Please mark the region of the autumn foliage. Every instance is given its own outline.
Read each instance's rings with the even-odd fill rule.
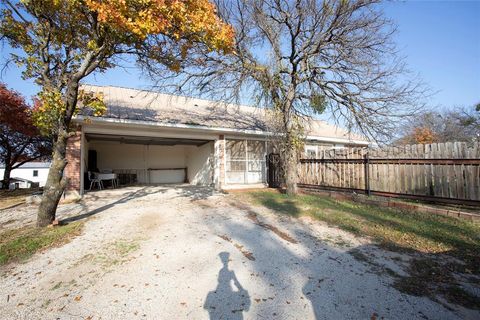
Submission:
[[[480,107],[476,106],[471,106],[467,107],[459,107],[437,111],[427,111],[418,115],[414,118],[402,128],[404,131],[402,136],[395,142],[401,144],[423,144],[453,142],[472,142],[479,141],[480,137]]]
[[[209,0],[25,0],[21,1],[1,0],[2,6],[0,13],[0,38],[7,41],[16,50],[11,52],[11,60],[23,69],[22,77],[34,80],[41,88],[32,119],[40,130],[55,138],[52,157],[52,163],[39,209],[37,222],[38,226],[45,226],[54,220],[56,208],[68,182],[63,172],[67,164],[66,157],[67,144],[72,130],[71,126],[73,117],[83,108],[89,108],[87,115],[101,116],[106,110],[101,97],[81,90],[80,82],[93,73],[103,72],[119,65],[128,56],[141,63],[159,65],[175,72],[180,72],[184,62],[191,52],[220,55],[233,52],[234,42],[234,29],[217,15],[215,6]]]
[[[10,174],[12,170],[27,162],[44,157],[48,157],[50,153],[50,145],[48,140],[40,135],[39,131],[34,125],[32,119],[32,111],[20,94],[7,88],[3,83],[0,83],[0,162],[5,166],[2,188],[8,188],[10,178]]]
[[[233,43],[233,28],[222,22],[216,14],[216,7],[207,0],[162,0],[138,1],[106,0],[102,1],[86,0],[86,5],[92,10],[98,13],[98,19],[100,23],[121,33],[143,40],[150,35],[161,34],[167,35],[177,41],[184,39],[190,42],[205,42],[213,50],[231,51]]]
[[[415,144],[430,144],[436,142],[437,138],[434,132],[429,128],[425,127],[420,127],[422,128],[415,128],[412,135]]]
[[[0,123],[2,127],[2,133],[7,132],[12,132],[21,133],[25,135],[35,135],[37,130],[33,125],[30,117],[31,113],[30,107],[26,103],[23,97],[18,93],[12,90],[10,90],[2,83],[0,83]]]
[[[31,114],[31,119],[33,123],[43,135],[50,136],[54,136],[58,129],[59,121],[66,111],[66,106],[62,99],[60,92],[53,90],[42,90],[34,100],[34,105]],[[81,103],[74,111],[74,115],[75,115],[82,111],[85,115],[98,116],[103,115],[106,111],[106,106],[103,100],[103,94],[99,93],[86,92],[83,90],[79,90],[78,99]]]

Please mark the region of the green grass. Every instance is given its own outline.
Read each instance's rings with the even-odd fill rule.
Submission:
[[[95,256],[94,261],[102,266],[102,267],[107,268],[121,264],[126,262],[130,260],[129,255],[133,252],[137,251],[140,247],[139,239],[126,240],[120,239],[108,245],[108,249],[104,252]]]
[[[19,261],[24,261],[35,253],[50,247],[60,245],[68,242],[75,236],[81,233],[83,226],[83,222],[75,222],[63,226],[39,228],[31,227],[27,227],[19,229],[10,230],[0,233],[0,266],[10,262]]]
[[[304,195],[290,196],[273,191],[256,191],[248,193],[248,197],[255,203],[272,209],[280,213],[296,217],[303,215],[307,215],[360,236],[367,236],[391,249],[415,250],[424,253],[447,253],[462,259],[480,275],[480,224],[454,218],[425,213],[401,211],[387,208],[370,206],[347,201],[338,201],[331,198],[314,195]]]
[[[429,297],[436,302],[439,295],[450,302],[467,308],[480,310],[479,298],[463,288],[462,282],[458,279],[468,277],[470,282],[480,278],[480,224],[444,216],[425,213],[402,211],[389,208],[371,206],[350,201],[338,201],[328,197],[302,194],[295,196],[289,196],[275,191],[267,190],[246,193],[247,200],[257,205],[262,205],[279,213],[295,217],[306,215],[359,236],[371,238],[384,249],[415,254],[408,267],[407,275],[401,276],[391,270],[387,273],[395,279],[394,287],[407,294]],[[371,264],[370,258],[357,249],[353,249],[348,252],[357,260]],[[445,257],[456,257],[460,262]],[[464,275],[459,278],[455,275]]]

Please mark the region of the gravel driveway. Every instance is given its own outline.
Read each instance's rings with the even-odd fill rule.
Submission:
[[[5,319],[277,319],[439,319],[474,318],[477,314],[448,309],[441,304],[425,298],[402,294],[391,286],[392,280],[384,271],[387,267],[399,273],[403,272],[385,256],[394,254],[385,252],[370,244],[368,240],[356,238],[338,229],[304,218],[298,219],[278,216],[262,208],[251,207],[236,196],[216,193],[210,189],[190,186],[148,186],[99,191],[88,194],[81,203],[62,205],[59,211],[62,219],[87,219],[83,234],[64,246],[37,254],[24,264],[10,265],[0,269],[0,317]],[[23,206],[1,213],[0,222],[13,220],[35,221],[35,206]],[[353,256],[359,251],[376,258],[378,268],[373,268]]]

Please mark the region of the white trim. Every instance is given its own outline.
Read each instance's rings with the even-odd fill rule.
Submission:
[[[259,130],[240,129],[220,127],[210,127],[197,125],[179,124],[148,121],[124,119],[93,117],[76,116],[73,120],[78,123],[85,125],[97,124],[123,124],[128,126],[147,127],[178,129],[213,132],[220,134],[231,133],[235,134],[252,135],[267,137],[278,135],[277,133]],[[368,146],[371,142],[361,140],[341,138],[320,136],[308,135],[305,140],[310,140],[326,142],[340,143],[361,145]]]
[[[215,188],[217,189],[221,189],[223,182],[221,179],[221,162],[220,158],[221,146],[220,148],[221,141],[218,135],[216,139],[214,142],[214,160],[213,158],[214,164],[214,180]]]
[[[181,130],[183,131],[178,130],[176,131],[171,129],[161,130],[148,130],[148,128],[126,127],[118,127],[95,126],[85,125],[81,127],[83,127],[86,134],[99,134],[114,135],[146,137],[173,138],[198,139],[215,141],[219,136],[212,133],[205,134],[200,132],[196,132]]]
[[[264,142],[264,168],[263,166],[264,173],[265,177],[264,175],[265,184],[269,185],[268,184],[268,173],[267,171],[268,163],[267,159],[268,155],[268,142],[266,139]]]
[[[198,125],[178,124],[172,123],[158,122],[138,120],[122,119],[108,118],[92,117],[76,116],[73,120],[78,123],[84,124],[99,123],[121,124],[141,126],[154,127],[167,128],[184,129],[225,133],[231,132],[232,133],[238,133],[256,135],[272,135],[274,134],[269,132],[258,130],[240,129],[220,127],[210,127]]]
[[[249,174],[249,170],[248,165],[249,167],[248,146],[248,140],[245,139],[244,141],[245,143],[245,166],[244,179],[244,183],[248,184],[249,182],[249,178],[248,180]]]
[[[327,137],[319,136],[308,136],[307,135],[306,140],[312,141],[327,142],[341,143],[346,144],[356,144],[360,145],[367,146],[371,144],[372,143],[368,141],[358,140],[353,140],[342,138]]]
[[[224,161],[223,168],[224,174],[222,184],[221,182],[222,187],[228,184],[227,181],[227,177],[226,166],[227,162],[226,157],[227,157],[226,150],[226,138],[224,134],[223,139],[223,163]]]
[[[266,135],[260,136],[250,136],[246,137],[245,135],[239,134],[234,135],[230,134],[231,135],[225,135],[225,138],[231,140],[239,140],[252,139],[258,141],[263,141],[270,140],[269,136],[264,136]]]

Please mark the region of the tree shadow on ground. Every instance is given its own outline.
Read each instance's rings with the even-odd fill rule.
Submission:
[[[469,309],[479,309],[480,276],[468,268],[472,264],[463,265],[453,258],[460,255],[459,251],[471,248],[468,242],[454,240],[447,242],[455,247],[447,252],[428,254],[410,248],[396,247],[379,247],[375,245],[365,245],[343,252],[324,244],[308,235],[304,230],[297,229],[293,232],[310,255],[305,259],[298,259],[279,245],[269,251],[277,250],[288,256],[284,260],[288,266],[288,259],[298,260],[304,266],[300,271],[309,278],[301,291],[310,302],[316,319],[336,318],[332,315],[342,318],[357,318],[370,317],[375,313],[384,315],[388,318],[398,318],[402,313],[398,310],[382,310],[383,306],[378,306],[368,314],[364,314],[373,300],[367,298],[373,289],[385,302],[402,293],[404,297],[413,296],[427,297],[438,306],[433,310],[444,310],[444,318],[452,317],[452,305],[460,305]],[[400,228],[407,233],[411,233],[434,240],[442,239],[434,230],[427,232],[421,229],[405,227],[402,222],[376,216],[374,212],[367,213],[355,207],[321,198],[330,206],[326,209],[342,209],[373,224],[381,224]],[[282,214],[295,217],[300,215],[311,203],[300,203],[287,196],[281,201],[262,195],[255,199],[264,206]],[[249,237],[242,235],[237,231],[237,235],[245,242],[256,257],[261,250],[259,241],[249,243]],[[348,231],[351,226],[343,222],[324,219],[328,222]],[[416,317],[425,317],[429,310],[417,307],[419,313],[411,313]],[[441,220],[438,226],[437,232],[446,232],[448,225]],[[359,273],[358,267],[352,267],[359,263],[364,264],[363,271]],[[289,273],[288,267],[275,266],[284,272]],[[407,262],[402,262],[398,255],[406,255]],[[342,304],[347,300],[351,309],[346,309]],[[402,215],[402,213],[392,211],[392,215]],[[264,242],[266,246],[272,247],[272,243]],[[386,288],[381,288],[385,282],[389,283]],[[428,317],[437,317],[435,312]],[[331,268],[341,270],[341,272],[336,272]],[[398,289],[396,295],[390,294]],[[238,226],[230,231],[238,230]],[[471,286],[465,289],[465,284]]]
[[[122,195],[118,200],[115,200],[92,210],[89,210],[84,201],[79,204],[83,213],[60,220],[60,224],[65,224],[80,220],[85,219],[103,212],[118,205],[124,204],[132,200],[137,199],[156,194],[162,193],[166,193],[173,190],[178,194],[171,197],[184,197],[189,198],[193,201],[197,200],[206,199],[216,193],[213,188],[200,186],[186,185],[148,185],[146,186],[139,186],[137,190],[132,191]],[[112,195],[101,191],[98,191],[93,193],[88,193],[88,201],[94,203],[112,197]],[[122,190],[115,189],[118,193]],[[103,190],[107,192],[111,192],[111,190]]]
[[[218,282],[216,288],[212,291],[209,292],[205,300],[204,307],[208,312],[210,320],[226,319],[239,320],[243,319],[243,312],[249,310],[251,303],[249,293],[240,283],[236,276],[234,271],[229,269],[228,265],[230,257],[230,253],[226,252],[221,252],[219,255],[223,265],[218,274]],[[231,288],[233,283],[235,290]]]
[[[200,200],[205,200],[219,192],[214,189],[214,188],[206,186],[188,185],[182,185],[174,187],[180,191],[178,197],[185,197],[189,198],[193,201]]]
[[[126,203],[131,200],[141,198],[149,195],[166,192],[166,190],[157,188],[152,190],[147,187],[143,187],[140,189],[132,192],[128,192],[128,193],[124,195],[119,199],[97,208],[81,214],[66,218],[60,221],[61,224],[66,224],[91,217],[116,206],[122,204]],[[102,197],[97,195],[96,194],[94,202]],[[83,208],[86,209],[86,207],[83,203]]]
[[[343,202],[332,199],[309,195],[296,198],[283,195],[274,195],[267,193],[253,194],[254,199],[262,205],[279,213],[291,216],[297,217],[303,213],[325,222],[362,236],[369,236],[382,243],[392,250],[408,251],[410,247],[399,241],[400,245],[390,240],[396,238],[413,238],[412,245],[415,240],[428,241],[433,246],[437,244],[448,249],[449,254],[459,258],[468,263],[475,273],[480,274],[480,246],[479,229],[465,221],[449,217],[377,207],[349,202]]]

